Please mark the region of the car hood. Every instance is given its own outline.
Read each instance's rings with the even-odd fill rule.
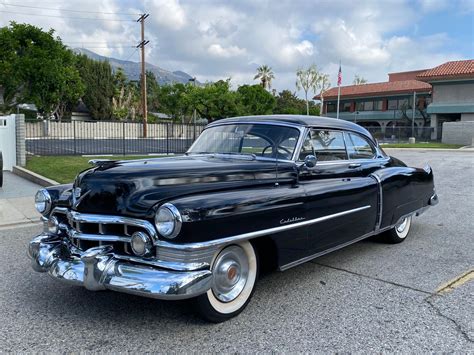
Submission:
[[[275,184],[277,177],[279,182],[296,180],[297,176],[296,165],[292,162],[278,162],[271,160],[260,160],[247,156],[215,155],[192,156],[148,159],[140,160],[105,162],[78,175],[74,184],[74,191],[72,201],[74,210],[86,213],[109,214],[151,218],[154,214],[154,207],[162,202],[178,197],[205,191],[211,191],[240,188],[244,186],[259,186],[263,184]]]

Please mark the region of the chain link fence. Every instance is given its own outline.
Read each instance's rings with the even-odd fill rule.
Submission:
[[[112,154],[119,155],[166,154],[177,154],[186,152],[196,138],[202,131],[205,125],[198,124],[194,125],[174,123],[159,123],[147,125],[147,137],[143,139],[143,124],[132,122],[106,121],[67,121],[63,122],[51,121],[26,121],[26,153],[37,155],[106,155]]]

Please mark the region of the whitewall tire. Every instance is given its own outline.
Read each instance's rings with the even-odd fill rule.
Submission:
[[[214,322],[222,322],[237,315],[245,308],[254,292],[259,270],[258,259],[255,249],[250,242],[246,241],[237,244],[227,246],[220,251],[213,261],[211,268],[213,275],[213,283],[211,289],[204,294],[196,298],[196,307],[201,316],[207,320]]]
[[[407,216],[400,221],[391,229],[385,233],[385,238],[387,242],[394,244],[403,242],[407,237],[409,233],[411,228],[412,216]]]

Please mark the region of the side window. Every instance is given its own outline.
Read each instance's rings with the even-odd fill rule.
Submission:
[[[311,142],[316,156],[319,161],[324,161],[345,160],[347,159],[346,150],[344,142],[343,133],[335,131],[319,130],[311,130]]]
[[[346,141],[348,154],[350,159],[371,159],[375,158],[375,150],[372,145],[368,141],[368,140],[356,134],[350,133],[346,133],[347,140]]]
[[[313,147],[311,140],[311,136],[309,133],[308,135],[303,143],[303,144],[300,151],[299,158],[300,161],[304,161],[307,155],[315,155]]]

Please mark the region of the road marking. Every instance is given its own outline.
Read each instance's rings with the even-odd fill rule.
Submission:
[[[474,279],[474,269],[470,269],[472,270],[467,271],[451,280],[439,287],[436,291],[437,294],[443,294],[451,292],[451,291],[460,286],[461,286]]]

